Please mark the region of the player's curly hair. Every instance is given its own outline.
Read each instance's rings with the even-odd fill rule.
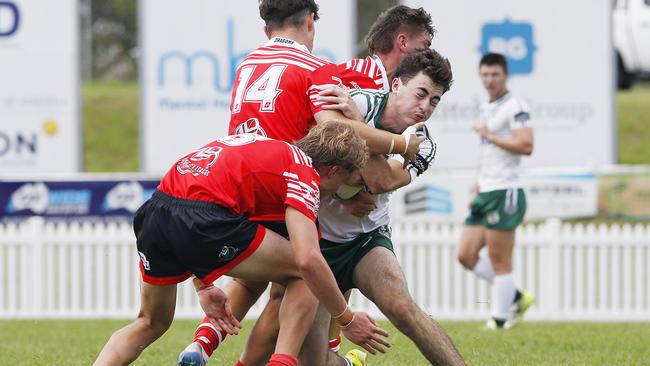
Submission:
[[[380,53],[389,53],[393,48],[394,44],[394,40],[398,33],[404,32],[410,36],[426,31],[432,38],[435,33],[430,14],[421,7],[416,9],[403,5],[398,5],[388,9],[380,14],[376,21],[374,22],[365,38],[366,45],[371,54]]]
[[[453,81],[453,76],[449,60],[441,55],[436,51],[432,49],[428,49],[407,55],[401,62],[395,72],[394,77],[401,79],[402,83],[407,83],[420,72],[430,77],[433,83],[443,87],[443,93],[449,90]]]
[[[319,8],[314,0],[259,0],[259,10],[260,16],[265,22],[265,24],[269,30],[281,29],[288,26],[299,27],[303,25],[305,15],[309,13],[314,13],[314,20],[319,20],[318,12]]]
[[[312,159],[312,163],[315,168],[330,166],[340,166],[351,172],[364,167],[368,159],[368,149],[364,140],[360,138],[351,126],[346,123],[334,120],[330,120],[318,124],[312,128],[306,136],[296,142],[295,145],[308,155]]]

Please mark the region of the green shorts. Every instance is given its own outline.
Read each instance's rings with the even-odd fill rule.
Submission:
[[[479,193],[471,203],[470,214],[465,221],[465,225],[481,225],[491,229],[510,230],[514,230],[523,220],[526,210],[526,200],[524,190],[520,188],[518,189],[505,189]]]
[[[371,232],[359,235],[358,237],[348,242],[341,243],[320,239],[320,245],[321,251],[332,271],[336,279],[338,285],[342,293],[356,287],[353,282],[353,272],[356,266],[369,251],[376,247],[384,247],[393,252],[393,246],[390,237],[390,228],[387,226],[383,226]]]

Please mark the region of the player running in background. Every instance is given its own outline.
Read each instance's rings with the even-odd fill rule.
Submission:
[[[222,275],[279,282],[287,287],[280,311],[280,331],[277,347],[268,365],[297,365],[296,358],[320,301],[336,316],[346,313],[339,317],[346,330],[346,336],[354,337],[358,343],[381,340],[375,335],[384,333],[366,314],[343,312],[348,308],[319,249],[316,223],[320,194],[330,195],[343,183],[358,179],[359,171],[367,162],[367,148],[352,128],[344,124],[328,121],[315,128],[295,146],[253,134],[229,136],[208,144],[178,160],[163,178],[154,195],[135,213],[134,224],[143,283],[141,290],[141,308],[136,321],[114,333],[96,360],[95,365],[123,365],[134,361],[144,349],[164,333],[173,321],[176,298],[176,285],[192,275],[201,306],[212,320],[230,334],[236,334],[239,323],[232,314],[227,295],[211,284]],[[285,222],[291,235],[291,243],[253,220]]]
[[[534,295],[524,290],[517,288],[512,270],[512,255],[515,242],[515,229],[522,222],[526,209],[526,200],[524,192],[520,187],[519,170],[521,155],[531,155],[533,148],[533,132],[527,105],[519,98],[511,94],[507,88],[508,70],[506,60],[501,54],[489,53],[482,57],[479,66],[480,78],[489,96],[489,102],[482,107],[482,122],[476,124],[473,128],[480,136],[481,141],[478,180],[475,197],[471,203],[469,215],[466,220],[461,236],[458,254],[458,258],[461,264],[492,285],[491,318],[486,324],[489,329],[511,328],[520,320],[524,313],[535,301]],[[479,255],[480,249],[487,245],[489,258]]]
[[[323,89],[340,83],[340,77],[336,66],[311,54],[315,30],[314,24],[318,17],[318,7],[313,0],[264,0],[259,3],[260,15],[265,22],[265,32],[270,41],[247,56],[238,67],[232,94],[230,133],[255,133],[277,139],[292,142],[301,137],[318,121],[332,118],[352,125],[360,136],[365,139],[371,153],[402,153],[408,161],[414,158],[418,150],[419,140],[412,135],[402,136],[372,129],[362,123],[348,119],[338,111],[326,109],[327,103],[318,99],[318,93]],[[194,340],[179,357],[179,364],[186,364],[197,358],[202,359],[204,364],[226,334],[218,329],[206,318],[197,329]],[[233,311],[238,319],[242,319],[264,290],[268,283],[235,280],[223,289],[233,301]],[[278,305],[282,292],[272,290],[272,299],[269,303]],[[277,308],[268,310],[277,313]]]

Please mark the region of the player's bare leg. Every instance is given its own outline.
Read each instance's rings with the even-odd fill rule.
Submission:
[[[141,306],[137,319],[132,323],[114,332],[94,363],[95,366],[106,365],[127,365],[135,360],[143,350],[161,336],[168,329],[172,322],[174,314],[176,301],[176,289],[177,285],[161,286],[152,285],[147,283],[141,283]]]
[[[362,293],[375,304],[400,331],[411,339],[430,363],[437,365],[464,365],[464,361],[446,333],[435,320],[425,313],[420,308],[413,300],[408,291],[405,277],[393,252],[383,247],[376,247],[363,257],[354,270],[353,278],[355,284]]]
[[[336,366],[344,366],[348,365],[344,358],[328,350],[328,346],[327,342],[329,330],[329,325],[331,317],[325,308],[321,304],[318,308],[312,327],[306,337],[299,355],[300,365],[321,366],[329,365]]]
[[[271,288],[269,300],[260,316],[256,321],[247,340],[244,350],[240,358],[241,362],[247,366],[265,366],[273,351],[277,340],[279,329],[279,315],[280,307],[285,290],[283,286],[273,283]]]
[[[492,284],[494,276],[494,270],[489,256],[479,256],[481,250],[486,244],[486,230],[484,226],[476,225],[465,225],[461,233],[461,237],[458,252],[458,260],[465,268],[474,272],[474,274]]]
[[[485,238],[485,227],[478,225],[465,225],[461,232],[461,237],[458,249],[458,261],[467,269],[472,270],[479,260],[479,251],[486,245]]]
[[[194,336],[193,341],[188,347],[183,350],[179,356],[179,360],[186,360],[185,363],[190,363],[200,357],[206,362],[212,354],[226,338],[227,334],[225,331],[219,329],[213,325],[207,315],[197,327]],[[268,286],[268,282],[264,282],[249,281],[235,278],[224,286],[223,290],[230,300],[234,316],[240,321],[244,318],[249,310],[255,303]]]

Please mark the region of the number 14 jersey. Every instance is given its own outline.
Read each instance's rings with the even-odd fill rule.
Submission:
[[[231,114],[229,134],[252,133],[292,143],[306,135],[315,122],[313,115],[321,110],[324,102],[317,100],[318,92],[327,86],[341,84],[339,72],[336,65],[315,56],[304,46],[290,39],[275,37],[263,46],[250,53],[238,66],[233,87],[230,110]]]

